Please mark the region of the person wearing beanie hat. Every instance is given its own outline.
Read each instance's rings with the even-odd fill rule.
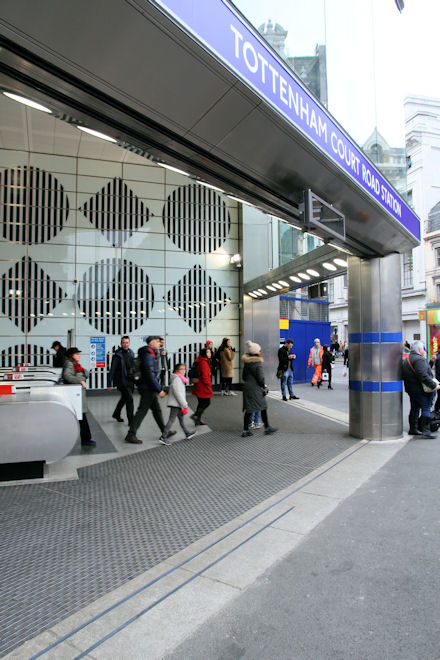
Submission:
[[[242,378],[244,382],[243,387],[243,399],[244,425],[242,437],[248,437],[254,435],[249,429],[251,414],[260,411],[264,425],[266,435],[274,433],[277,429],[270,426],[267,414],[267,402],[266,395],[268,390],[265,381],[264,373],[262,365],[263,359],[260,354],[262,349],[256,342],[248,341],[246,343],[248,352],[241,357],[244,364]]]
[[[314,371],[311,383],[313,387],[316,383],[318,390],[322,382],[322,363],[323,349],[320,342],[319,338],[314,339],[314,346],[310,350],[308,362],[308,369],[313,365]]]

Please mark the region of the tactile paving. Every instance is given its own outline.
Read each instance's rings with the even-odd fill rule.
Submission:
[[[79,481],[9,487],[0,490],[2,543],[0,562],[0,618],[2,625],[0,651],[2,655],[98,598],[179,551],[301,478],[354,444],[354,439],[337,435],[297,435],[281,432],[267,437],[259,430],[253,437],[243,438],[233,432],[210,432],[193,439],[123,457],[81,469]]]

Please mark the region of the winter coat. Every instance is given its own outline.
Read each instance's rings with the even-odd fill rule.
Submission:
[[[293,360],[289,360],[289,356],[292,348],[287,348],[286,346],[282,346],[278,351],[278,358],[279,362],[277,371],[278,369],[284,372],[290,368],[291,370],[293,367]]]
[[[415,351],[411,351],[407,358],[403,360],[402,371],[402,376],[404,381],[405,391],[409,394],[413,393],[418,394],[422,393],[427,394],[423,389],[422,382],[434,390],[435,386],[432,371],[426,358]],[[409,360],[413,368],[410,367]]]
[[[188,404],[186,398],[186,389],[185,385],[181,379],[177,374],[173,373],[171,377],[169,390],[167,398],[167,407],[187,408]]]
[[[61,345],[60,345],[58,349],[53,357],[53,367],[56,368],[62,368],[64,367],[64,363],[66,359],[65,354],[67,349]]]
[[[116,387],[126,387],[134,380],[128,377],[125,360],[123,356],[123,349],[119,348],[114,354],[112,358],[110,370],[108,375],[107,386],[110,387],[113,385]],[[134,359],[134,354],[132,350],[128,348],[128,352],[132,360]]]
[[[159,375],[160,371],[158,355],[150,346],[144,346],[139,349],[138,354],[140,365],[141,377],[138,383],[138,388],[140,392],[145,391],[150,391],[159,393],[163,390],[159,380]]]
[[[199,381],[193,385],[192,394],[198,398],[207,399],[213,397],[212,380],[211,369],[209,359],[204,357],[200,356],[195,361],[198,365],[198,373]]]
[[[332,364],[335,360],[334,356],[328,351],[323,351],[322,360],[322,370],[328,372],[329,374],[332,367],[331,366]]]
[[[82,381],[86,382],[89,376],[89,372],[84,368],[84,372],[76,372],[74,367],[74,363],[70,359],[66,359],[64,365],[62,374],[62,378],[65,383],[71,384],[80,385]],[[85,414],[88,410],[86,395],[86,388],[82,388],[82,410]]]
[[[235,353],[232,349],[225,346],[220,352],[220,364],[221,376],[224,378],[233,378],[233,361],[235,357]]]
[[[241,357],[244,364],[242,375],[243,385],[243,410],[246,412],[254,412],[258,410],[263,410],[267,408],[267,403],[266,398],[263,393],[263,388],[265,385],[265,379],[262,364],[264,359],[259,356],[246,354]]]

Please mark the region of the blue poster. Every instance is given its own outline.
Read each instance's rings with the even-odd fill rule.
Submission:
[[[90,337],[90,364],[91,368],[105,368],[106,364],[105,337],[106,336],[100,337]]]

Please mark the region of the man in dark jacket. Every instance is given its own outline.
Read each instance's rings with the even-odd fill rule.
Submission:
[[[134,385],[134,379],[133,368],[134,354],[130,348],[130,340],[128,336],[121,337],[121,346],[113,355],[110,368],[107,385],[110,391],[113,385],[120,391],[121,397],[117,404],[112,416],[116,421],[121,422],[125,421],[121,417],[122,410],[125,404],[127,413],[128,423],[131,424],[134,413],[133,397]]]
[[[432,403],[436,392],[440,388],[433,379],[431,368],[426,358],[426,353],[422,342],[417,340],[412,343],[410,352],[407,358],[403,360],[402,371],[405,389],[410,399],[411,407],[409,417],[409,434],[431,439],[437,437],[430,432],[430,419]],[[425,392],[422,386],[422,382],[433,391],[431,392]],[[419,414],[421,410],[421,415],[419,421]]]
[[[53,367],[59,368],[63,368],[66,357],[66,348],[62,345],[60,341],[57,340],[53,342],[51,348],[55,351],[55,355],[53,357]]]
[[[129,443],[137,444],[141,444],[143,441],[136,437],[136,433],[148,411],[151,408],[155,420],[159,427],[162,435],[165,425],[158,397],[163,398],[166,394],[161,385],[159,377],[160,373],[159,358],[160,336],[150,336],[146,338],[147,346],[140,348],[138,352],[138,356],[140,363],[141,377],[138,384],[138,388],[141,395],[139,406],[133,419],[130,424],[125,441]],[[167,437],[176,433],[176,431],[170,431]]]
[[[293,361],[296,357],[296,355],[292,353],[293,341],[292,339],[287,339],[282,347],[278,351],[278,358],[279,362],[277,372],[282,375],[280,378],[281,391],[283,400],[287,402],[286,387],[286,383],[289,391],[290,399],[299,399],[299,397],[295,396],[293,389]]]

